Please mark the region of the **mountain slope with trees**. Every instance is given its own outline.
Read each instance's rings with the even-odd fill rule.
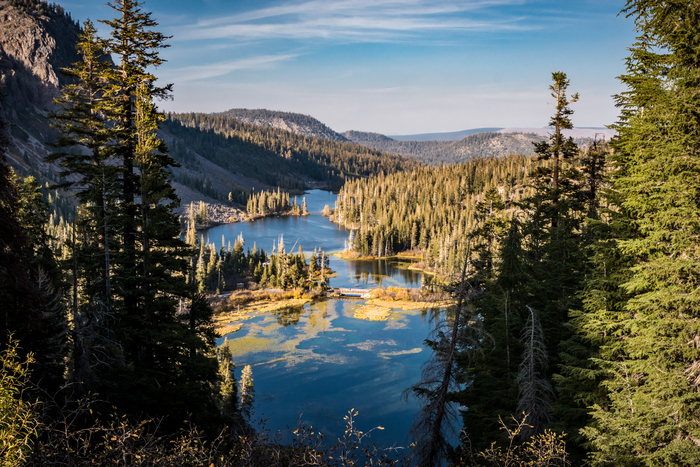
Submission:
[[[169,169],[179,194],[187,194],[187,201],[196,201],[197,193],[204,199],[230,200],[245,205],[251,190],[281,188],[290,191],[298,192],[309,186],[339,189],[345,177],[362,177],[382,172],[388,173],[416,166],[412,160],[354,145],[313,118],[299,114],[258,110],[233,109],[217,115],[191,117],[171,115],[158,131],[160,136],[170,147],[172,156],[181,166]],[[42,182],[62,182],[57,164],[44,161],[58,135],[45,115],[59,109],[53,101],[59,94],[59,87],[73,83],[73,78],[62,71],[78,61],[76,46],[81,29],[60,6],[36,0],[0,0],[0,83],[4,84],[7,96],[0,113],[10,125],[8,161],[19,172],[32,175]],[[255,123],[242,123],[234,118]],[[110,61],[109,57],[103,55],[102,60]]]
[[[403,155],[431,165],[438,165],[442,163],[461,163],[476,158],[514,154],[524,154],[529,155],[533,153],[533,147],[532,143],[542,141],[543,137],[532,134],[503,134],[495,132],[485,132],[473,134],[457,141],[397,141],[386,136],[378,134],[353,131],[349,131],[342,134],[353,142],[382,151]]]
[[[229,116],[198,113],[179,114],[170,113],[161,130],[170,136],[174,157],[186,168],[191,168],[194,154],[199,154],[211,162],[233,173],[261,181],[269,186],[278,186],[287,190],[302,190],[307,184],[326,187],[335,190],[339,189],[347,178],[365,177],[380,173],[391,173],[410,169],[418,165],[414,160],[393,154],[384,153],[351,143],[338,142],[323,138],[306,136],[280,129],[243,123]]]
[[[9,125],[9,143],[7,157],[12,166],[23,173],[52,178],[57,166],[44,163],[43,157],[51,151],[46,143],[54,141],[58,133],[52,129],[45,113],[57,110],[52,100],[60,95],[60,87],[72,82],[71,78],[60,72],[61,68],[69,67],[78,60],[76,46],[81,27],[58,5],[36,0],[0,0],[0,84],[4,86],[4,100],[0,115]]]
[[[241,122],[257,126],[273,128],[290,131],[297,134],[312,137],[318,137],[341,142],[348,142],[348,139],[334,131],[318,120],[310,116],[296,113],[288,112],[275,111],[263,109],[231,109],[226,111],[213,114],[220,115],[236,119]]]

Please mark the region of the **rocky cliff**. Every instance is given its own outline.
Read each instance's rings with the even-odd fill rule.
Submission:
[[[56,138],[46,118],[48,112],[55,110],[53,99],[59,95],[60,86],[68,82],[68,78],[60,72],[61,68],[68,67],[78,60],[76,45],[81,27],[59,6],[39,1],[26,0],[21,2],[0,0],[0,83],[4,95],[0,116],[9,123],[12,142],[8,155],[11,163],[22,172],[50,176],[54,168],[43,163],[43,157],[48,151],[46,143]]]

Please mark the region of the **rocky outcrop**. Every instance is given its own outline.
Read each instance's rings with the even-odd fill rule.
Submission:
[[[197,230],[203,230],[218,225],[239,222],[247,220],[247,216],[245,212],[241,210],[216,201],[210,202],[204,202],[207,210],[208,222],[205,224],[196,224]],[[189,213],[190,209],[190,203],[182,200],[181,207],[176,210],[185,220],[189,221],[190,217]],[[194,203],[195,212],[199,211],[199,203]]]
[[[4,87],[2,91],[5,96],[0,109],[0,117],[9,123],[12,145],[9,149],[8,160],[20,172],[51,177],[57,168],[44,163],[43,158],[51,149],[47,144],[55,139],[56,135],[46,117],[48,113],[57,110],[52,100],[59,96],[61,86],[69,83],[69,78],[59,71],[78,61],[76,45],[81,29],[60,6],[39,2],[29,7],[15,7],[5,0],[0,0],[0,84]]]
[[[60,72],[61,68],[67,67],[78,60],[75,44],[80,33],[80,28],[70,17],[61,11],[45,10],[43,15],[37,12],[11,6],[7,1],[0,0],[0,83],[6,87],[5,92],[7,96],[6,104],[13,107],[21,103],[28,104],[43,110],[53,109],[53,99],[59,95],[60,86],[68,83],[68,78]]]

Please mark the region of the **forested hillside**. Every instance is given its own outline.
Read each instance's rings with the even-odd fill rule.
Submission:
[[[140,2],[114,0],[105,39],[88,20],[80,31],[63,9],[39,0],[0,1],[3,74],[0,123],[0,466],[222,466],[294,465],[547,466],[700,466],[700,23],[695,2],[630,0],[622,13],[633,17],[638,35],[620,78],[626,90],[615,97],[620,112],[614,141],[578,145],[563,132],[573,127],[577,85],[562,71],[553,72],[549,91],[555,110],[546,125],[554,130],[531,147],[534,155],[484,153],[460,164],[432,166],[351,144],[243,123],[227,115],[161,114],[155,104],[173,91],[152,73],[164,62],[159,55],[169,39]],[[414,422],[412,451],[377,448],[349,413],[344,431],[331,443],[312,427],[297,426],[286,440],[255,423],[252,370],[247,364],[237,385],[230,345],[216,347],[213,311],[205,293],[250,276],[263,285],[294,289],[293,295],[326,288],[330,263],[325,251],[287,253],[282,236],[269,255],[255,246],[246,254],[242,236],[228,249],[198,240],[195,209],[183,240],[173,180],[178,177],[215,194],[229,183],[245,197],[247,182],[298,188],[307,183],[340,188],[333,217],[353,232],[350,243],[355,255],[382,256],[408,251],[425,273],[424,292],[449,298],[448,305],[414,317],[433,327],[424,344],[433,354],[423,365],[422,379],[406,390],[424,403]],[[256,194],[248,204],[251,214],[307,210],[280,190]],[[33,177],[21,177],[7,162],[46,174],[59,183],[49,186]],[[75,195],[74,222],[51,219],[68,207],[63,189]],[[50,120],[55,131],[49,155],[39,137]],[[487,133],[474,136],[478,147],[493,148],[497,137]],[[60,81],[53,73],[59,61],[75,55]],[[66,33],[62,45],[51,42],[50,28]],[[23,46],[44,61],[20,61]],[[377,144],[419,146],[370,136]],[[267,397],[289,398],[285,386]],[[427,145],[428,153],[440,157],[440,145]],[[60,107],[38,108],[56,96]],[[405,358],[402,351],[390,353],[387,362]],[[65,47],[79,33],[76,50]]]
[[[398,155],[383,153],[354,144],[333,141],[328,139],[304,136],[285,130],[248,124],[226,116],[196,113],[182,114],[170,113],[161,130],[175,138],[171,143],[174,157],[186,167],[193,165],[193,154],[197,153],[230,172],[261,181],[271,186],[300,190],[309,182],[335,190],[339,189],[347,178],[365,177],[381,173],[392,173],[413,168],[419,165],[412,160]]]
[[[275,111],[263,109],[232,109],[215,114],[237,119],[243,123],[247,123],[258,126],[275,128],[289,131],[306,136],[326,138],[334,141],[349,142],[344,136],[335,132],[318,120],[310,116],[296,113],[288,112]]]
[[[429,268],[452,269],[458,260],[454,255],[456,244],[463,242],[467,234],[474,229],[479,220],[482,203],[489,203],[494,196],[507,201],[512,210],[514,203],[530,193],[529,174],[542,163],[531,157],[520,155],[476,159],[466,163],[438,167],[426,166],[414,170],[347,182],[339,194],[334,215],[337,222],[354,231],[353,249],[364,256],[383,256],[405,251],[420,252]]]
[[[349,131],[343,135],[355,143],[379,150],[410,157],[421,162],[434,165],[442,163],[460,163],[476,158],[514,154],[524,154],[528,155],[533,153],[533,147],[532,143],[542,141],[543,137],[532,134],[505,134],[493,132],[484,132],[471,135],[457,141],[397,141],[383,135],[353,131]]]

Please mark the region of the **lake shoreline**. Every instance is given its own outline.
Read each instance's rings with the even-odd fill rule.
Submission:
[[[337,291],[333,289],[324,290],[316,289],[304,292],[299,289],[284,291],[277,289],[260,289],[255,291],[245,290],[236,291],[225,297],[217,296],[210,299],[214,312],[213,322],[219,338],[237,331],[244,327],[241,322],[263,314],[296,308],[330,299],[338,299]],[[393,310],[407,311],[416,310],[420,311],[437,308],[444,308],[454,305],[455,301],[445,293],[431,293],[418,289],[389,287],[383,288],[368,289],[369,298],[353,297],[342,297],[366,302],[361,308],[373,309],[373,313],[365,313],[368,317],[357,315],[357,319],[385,320]],[[382,315],[382,319],[376,317]]]
[[[406,266],[405,269],[420,272],[427,275],[436,276],[437,274],[434,268],[427,266],[424,262],[424,255],[411,252],[400,252],[394,255],[380,256],[364,256],[355,251],[343,250],[344,251],[331,253],[329,254],[343,260],[362,261],[389,260],[393,259],[402,260],[420,260]]]

